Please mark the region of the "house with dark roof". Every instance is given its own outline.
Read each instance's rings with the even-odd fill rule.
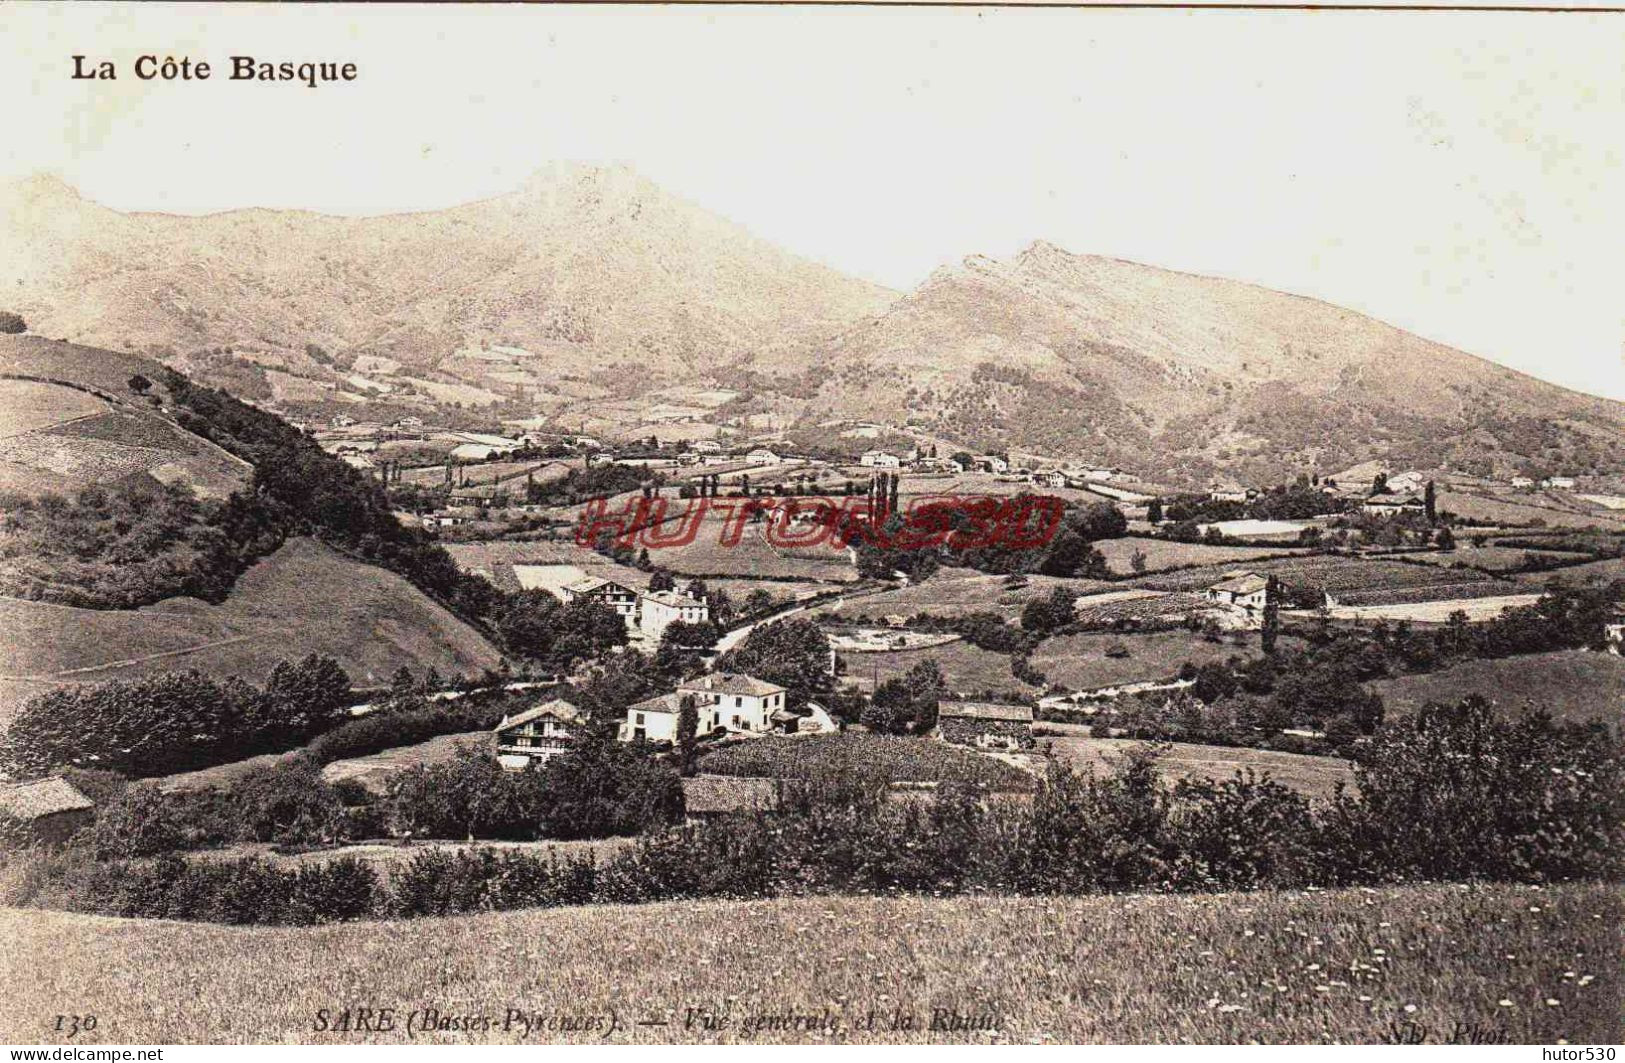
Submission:
[[[585,721],[582,713],[575,705],[562,699],[553,699],[511,717],[505,716],[495,729],[498,760],[506,768],[518,770],[535,763],[540,764],[569,750],[580,734]]]
[[[635,627],[638,615],[639,592],[616,582],[595,576],[588,576],[560,587],[560,596],[566,604],[582,598],[598,601],[610,607],[631,627]]]
[[[715,775],[697,775],[681,779],[686,815],[689,819],[702,819],[725,815],[749,814],[777,810],[782,802],[782,785],[780,779]]]
[[[1261,626],[1268,595],[1268,579],[1255,571],[1229,572],[1224,579],[1208,587],[1202,594],[1208,603],[1222,608],[1221,619],[1226,619],[1233,625],[1249,627]]]
[[[1362,503],[1362,511],[1369,514],[1380,515],[1396,515],[1410,513],[1420,514],[1426,511],[1425,498],[1414,493],[1396,493],[1386,492],[1372,495]]]
[[[80,829],[90,826],[94,819],[94,803],[80,791],[62,778],[54,777],[0,787],[0,818],[11,820],[34,841],[52,843],[65,841]]]
[[[943,701],[939,704],[937,731],[940,738],[949,743],[995,749],[1018,750],[1030,749],[1034,745],[1032,730],[1034,715],[1032,708],[1028,705],[966,701]]]

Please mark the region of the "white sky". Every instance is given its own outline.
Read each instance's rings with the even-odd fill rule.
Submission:
[[[254,205],[362,214],[439,207],[504,192],[549,161],[619,162],[793,251],[902,290],[967,254],[1009,255],[1039,237],[1069,249],[1242,279],[1330,300],[1559,383],[1625,400],[1625,16],[1600,14],[794,9],[332,9],[0,5],[0,98],[7,102],[0,173],[56,172],[91,198],[116,207],[196,212]],[[274,60],[354,60],[360,81],[321,87],[229,83],[224,73],[232,53]],[[137,82],[129,66],[147,51],[211,60],[217,75],[207,83]],[[119,60],[119,82],[69,80],[72,53]]]

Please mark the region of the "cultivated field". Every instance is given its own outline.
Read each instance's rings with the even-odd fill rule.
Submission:
[[[60,1039],[50,1028],[56,1014],[97,1013],[97,1026],[74,1043],[406,1042],[405,1016],[430,1006],[447,1015],[493,1015],[493,1029],[416,1033],[418,1042],[1013,1042],[1107,1043],[1378,1042],[1404,1036],[1438,1042],[1466,1032],[1517,1043],[1609,1044],[1625,1039],[1619,929],[1625,918],[1618,886],[1568,885],[1550,888],[1439,886],[1291,893],[1061,898],[828,898],[563,909],[293,929],[237,928],[13,910],[0,911],[0,974],[10,988],[0,1038],[17,1045]],[[319,1011],[363,1004],[398,1009],[395,1031],[357,1035],[315,1031]],[[931,1029],[933,1014],[974,1017],[983,1029]],[[549,1026],[502,1026],[508,1008],[554,1021]],[[766,1026],[760,1016],[811,1017],[813,1029]],[[699,1011],[731,1016],[723,1030],[689,1024]],[[558,1019],[597,1017],[601,1026],[561,1033]]]
[[[1625,658],[1602,652],[1572,650],[1549,653],[1466,661],[1432,673],[1405,676],[1371,683],[1370,688],[1383,697],[1389,716],[1411,713],[1427,702],[1453,703],[1474,694],[1487,698],[1508,715],[1530,706],[1542,706],[1559,718],[1580,721],[1596,720],[1625,727]]]
[[[1570,551],[1552,550],[1527,550],[1519,548],[1488,545],[1482,547],[1462,546],[1450,551],[1421,551],[1407,556],[1415,561],[1444,567],[1479,568],[1494,572],[1512,571],[1521,568],[1531,556],[1544,563],[1566,564],[1585,561],[1590,555]]]
[[[1137,550],[1145,555],[1147,573],[1194,565],[1235,565],[1260,559],[1287,556],[1300,552],[1276,547],[1220,546],[1130,536],[1118,539],[1098,541],[1094,545],[1105,557],[1112,572],[1121,575],[1132,574],[1132,558]]]
[[[1543,586],[1553,582],[1570,586],[1581,586],[1605,584],[1615,580],[1625,579],[1625,558],[1611,558],[1545,572],[1522,573],[1515,577],[1521,584]]]
[[[901,651],[842,653],[837,656],[845,667],[845,677],[867,692],[874,684],[902,674],[923,661],[932,660],[938,664],[950,691],[969,696],[988,691],[1032,692],[1035,688],[1015,677],[1010,670],[1011,656],[983,649],[962,640],[937,646]]]
[[[772,737],[731,743],[703,757],[700,766],[704,773],[762,778],[805,779],[851,778],[892,782],[928,782],[959,781],[978,782],[996,789],[1031,790],[1034,784],[1032,775],[992,756],[929,739],[876,735],[852,732],[828,736]]]
[[[1158,772],[1168,783],[1191,777],[1223,781],[1234,776],[1237,771],[1249,769],[1299,791],[1312,800],[1329,800],[1338,782],[1352,783],[1354,773],[1349,763],[1337,758],[1243,748],[1172,742],[1157,764]],[[1129,748],[1142,744],[1136,740],[1091,738],[1082,725],[1045,723],[1036,725],[1054,734],[1038,739],[1058,759],[1064,759],[1081,768],[1110,771]]]
[[[135,677],[161,671],[192,668],[220,677],[238,674],[259,683],[277,662],[315,652],[335,656],[358,686],[385,685],[402,664],[421,674],[432,666],[445,675],[477,673],[500,662],[498,653],[483,637],[393,573],[349,559],[310,539],[295,539],[248,569],[218,607],[193,599],[173,599],[136,610],[92,610],[0,598],[0,719],[7,720],[23,700],[54,685]]]
[[[1057,636],[1044,641],[1032,655],[1032,664],[1052,682],[1077,690],[1174,677],[1186,661],[1197,665],[1238,655],[1246,657],[1257,656],[1258,636],[1247,635],[1245,645],[1237,646],[1230,637],[1214,643],[1194,633],[1181,630],[1143,634],[1087,633]],[[1107,657],[1106,648],[1120,645],[1130,651],[1126,657]]]

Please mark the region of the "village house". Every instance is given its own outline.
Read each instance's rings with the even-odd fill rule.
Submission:
[[[703,735],[718,730],[764,734],[773,730],[773,714],[786,707],[786,688],[734,672],[702,675],[679,685],[676,691],[630,705],[619,735],[621,741],[634,741],[640,738],[653,742],[675,742],[682,698],[693,695],[698,719],[696,733]]]
[[[983,471],[996,474],[1007,473],[1010,467],[1008,461],[998,455],[981,455],[974,459],[975,467]]]
[[[860,464],[867,467],[886,468],[901,468],[902,460],[897,456],[884,451],[872,450],[863,453],[860,458]]]
[[[1217,502],[1229,502],[1244,503],[1252,497],[1253,493],[1247,488],[1233,482],[1212,483],[1209,493],[1210,500]]]
[[[691,444],[691,449],[696,452],[704,454],[712,454],[721,452],[721,444],[715,440],[711,439],[694,440]]]
[[[1541,486],[1546,488],[1555,489],[1572,489],[1576,486],[1576,482],[1572,477],[1564,476],[1551,476],[1541,481]]]
[[[939,704],[937,732],[941,739],[952,744],[975,746],[986,749],[1025,750],[1033,747],[1032,725],[1034,717],[1032,708],[1028,705],[961,701],[944,701]]]
[[[1225,579],[1207,588],[1203,596],[1208,602],[1221,607],[1235,620],[1239,620],[1244,626],[1260,626],[1268,594],[1268,581],[1264,576],[1252,571],[1229,573]]]
[[[0,787],[0,818],[14,821],[30,840],[42,843],[63,843],[80,829],[90,826],[94,819],[94,803],[76,788],[62,778],[53,777],[8,786]]]
[[[584,720],[580,710],[570,702],[555,698],[512,717],[505,716],[495,729],[498,760],[506,768],[518,770],[535,763],[541,763],[568,750],[579,735]]]
[[[757,448],[748,452],[745,456],[745,460],[754,465],[777,465],[782,463],[783,459],[773,451],[765,448]]]
[[[652,640],[659,640],[672,622],[677,621],[693,624],[701,623],[709,619],[709,608],[706,600],[669,590],[642,594],[639,603],[638,628],[643,635]]]
[[[609,580],[598,577],[589,576],[560,587],[560,597],[567,604],[581,598],[595,600],[612,608],[627,624],[630,629],[637,626],[639,592]]]
[[[1031,479],[1034,484],[1051,488],[1063,488],[1069,486],[1069,478],[1065,473],[1059,470],[1048,470],[1034,473]]]
[[[1519,475],[1515,475],[1510,480],[1511,486],[1518,489],[1525,489],[1534,488],[1536,481],[1530,477]]]

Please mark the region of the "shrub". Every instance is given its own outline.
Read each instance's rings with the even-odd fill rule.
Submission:
[[[11,311],[0,311],[0,334],[20,334],[26,331],[27,327],[23,317]]]

